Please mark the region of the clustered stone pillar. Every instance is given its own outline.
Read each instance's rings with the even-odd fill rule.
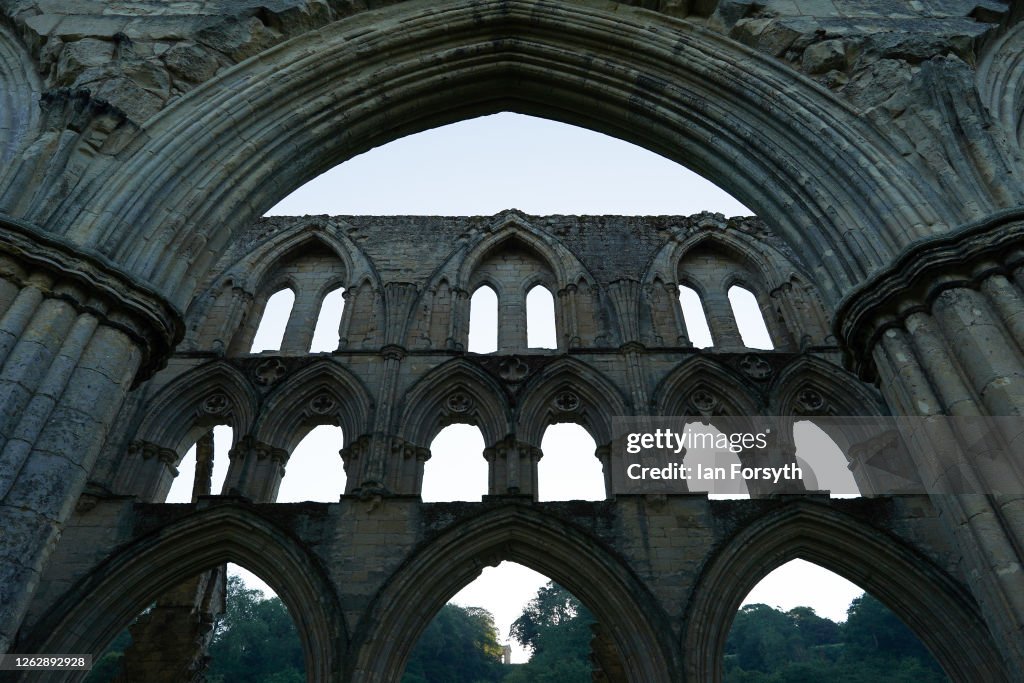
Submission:
[[[173,315],[161,302],[147,301],[123,275],[96,260],[81,257],[70,247],[39,235],[31,227],[0,220],[3,236],[0,252],[0,536],[0,652],[7,652],[38,582],[40,574],[68,516],[73,509],[99,451],[131,385],[146,358],[147,313]],[[148,310],[141,316],[134,316],[127,311]],[[163,350],[174,340],[164,338]],[[170,338],[172,323],[163,330]]]
[[[854,357],[862,369],[875,367],[882,392],[895,414],[923,418],[898,420],[926,490],[931,493],[963,555],[965,571],[989,627],[1011,670],[1024,671],[1024,500],[1024,479],[1019,472],[1024,408],[1024,320],[1024,239],[1024,221],[995,221],[922,246],[904,265],[874,281],[871,293],[841,312],[840,327],[849,342],[870,339],[871,357]],[[969,456],[981,435],[1002,444],[993,463]],[[989,470],[998,469],[998,480]]]

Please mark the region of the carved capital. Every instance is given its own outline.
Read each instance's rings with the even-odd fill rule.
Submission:
[[[1010,276],[1013,270],[1024,265],[1024,210],[1014,209],[998,213],[980,222],[963,227],[953,232],[917,242],[904,251],[889,267],[870,278],[845,298],[838,307],[833,327],[842,347],[847,365],[864,380],[873,381],[876,374],[871,355],[873,349],[886,330],[901,326],[907,317],[917,312],[928,312],[936,298],[944,291],[958,287],[976,288],[986,278],[999,272]]]
[[[0,275],[20,285],[41,286],[38,278],[32,279],[32,274],[45,273],[52,284],[42,288],[45,295],[65,300],[82,312],[96,316],[101,324],[121,331],[138,344],[143,360],[133,383],[137,385],[165,366],[170,353],[183,337],[185,328],[182,313],[154,289],[122,270],[102,255],[68,243],[34,226],[0,213],[0,254],[8,259],[7,267],[0,268]],[[19,268],[10,268],[10,262],[18,264]]]

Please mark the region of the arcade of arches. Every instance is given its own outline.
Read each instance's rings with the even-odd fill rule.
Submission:
[[[725,636],[740,600],[766,573],[792,559],[805,558],[860,584],[897,612],[955,681],[1012,681],[1024,670],[1024,477],[1000,482],[1002,494],[947,495],[947,472],[920,478],[925,493],[897,496],[878,491],[869,473],[873,448],[845,449],[863,498],[840,500],[802,486],[753,490],[750,500],[709,500],[706,495],[610,495],[603,501],[536,502],[541,439],[551,423],[574,422],[590,433],[609,481],[613,416],[673,415],[713,422],[723,416],[1020,416],[1024,408],[1024,10],[996,0],[598,2],[589,0],[407,0],[377,3],[294,0],[180,3],[7,0],[0,10],[0,652],[97,653],[147,605],[192,606],[171,622],[189,637],[163,639],[160,656],[194,663],[218,594],[218,566],[234,561],[266,579],[295,616],[312,682],[398,681],[410,649],[438,608],[488,566],[509,559],[542,572],[579,596],[606,630],[607,677],[639,683],[718,681]],[[410,133],[499,110],[546,117],[624,138],[696,170],[758,213],[756,218],[531,216],[512,210],[486,217],[258,217],[297,186],[356,154]],[[423,503],[418,497],[433,438],[453,422],[476,425],[484,440],[488,495],[480,502]],[[289,457],[305,435],[322,424],[341,427],[346,484],[337,503],[274,503]],[[497,351],[468,352],[471,295],[485,286],[499,302]],[[527,296],[539,286],[554,303],[555,348],[532,347],[525,326]],[[266,301],[286,289],[294,300],[277,349],[251,352]],[[739,290],[760,309],[771,350],[746,347],[729,296]],[[310,353],[317,316],[326,297],[343,289],[336,351]],[[195,503],[162,504],[187,447],[198,442]],[[208,431],[227,424],[233,435],[224,490],[210,491]],[[679,299],[682,286],[701,302],[712,345],[692,345]],[[771,457],[792,461],[793,444],[777,439]],[[75,673],[51,672],[31,680],[74,680]],[[923,461],[928,445],[904,436]],[[1019,426],[1000,437],[1019,444]],[[162,681],[155,663],[144,680]]]

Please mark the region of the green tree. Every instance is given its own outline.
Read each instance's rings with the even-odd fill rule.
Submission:
[[[265,600],[260,591],[246,588],[239,576],[228,577],[226,613],[218,620],[209,653],[211,660],[207,675],[207,683],[232,683],[236,681],[265,681],[269,683],[305,683],[303,652],[295,625],[281,600],[275,596]]]
[[[739,610],[727,640],[724,667],[724,680],[728,683],[851,683],[942,683],[947,680],[938,665],[919,641],[894,614],[872,597],[865,595],[851,603],[846,623],[840,625],[817,616],[811,608],[799,607],[784,613],[765,605],[747,605]]]
[[[520,644],[532,650],[532,656],[527,664],[517,668],[505,678],[505,683],[590,683],[592,668],[589,658],[590,653],[591,627],[595,620],[589,611],[569,592],[554,582],[550,582],[539,589],[538,593],[524,609],[523,613],[512,625],[511,634]]]
[[[410,656],[401,683],[488,683],[500,681],[503,675],[501,657],[503,649],[497,640],[497,631],[490,613],[478,607],[465,607],[449,604],[442,608],[424,631]]]
[[[852,601],[846,622],[842,628],[848,659],[872,661],[897,671],[906,671],[908,676],[917,675],[918,679],[908,679],[928,682],[946,680],[940,666],[921,642],[895,614],[875,598],[865,593]]]

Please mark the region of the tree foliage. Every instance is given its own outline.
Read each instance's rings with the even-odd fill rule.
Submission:
[[[595,620],[589,611],[569,592],[554,582],[550,582],[541,588],[511,627],[511,634],[522,646],[532,649],[532,655],[528,663],[512,671],[505,679],[505,683],[590,683],[592,668],[590,658],[591,626]]]
[[[227,585],[227,610],[218,621],[209,653],[211,660],[207,675],[207,683],[231,683],[235,681],[264,681],[268,683],[305,683],[304,658],[295,624],[279,597],[264,598],[260,591],[246,588],[240,577],[230,576]]]
[[[763,604],[747,605],[738,611],[726,644],[723,680],[728,683],[933,683],[949,681],[924,646],[894,614],[874,598],[866,594],[852,601],[845,624],[820,617],[810,607],[797,607],[785,613]],[[512,626],[512,637],[533,652],[529,663],[506,668],[500,664],[502,650],[491,614],[481,608],[445,605],[426,628],[410,657],[402,683],[590,683],[592,668],[590,657],[593,615],[566,590],[551,581],[541,588]],[[283,603],[277,597],[265,598],[257,590],[247,589],[238,577],[230,577],[227,586],[227,613],[218,621],[210,651],[211,661],[207,676],[208,683],[259,681],[266,683],[304,683],[304,658],[296,629]],[[126,629],[98,661],[87,679],[91,683],[111,681],[130,639]]]
[[[912,632],[888,608],[866,593],[852,602],[844,625],[817,616],[811,608],[801,606],[785,613],[762,604],[746,605],[738,612],[727,641],[724,680],[728,683],[869,683],[883,680],[889,683],[941,683],[948,680],[932,657]]]
[[[501,663],[502,647],[497,640],[497,631],[490,613],[478,607],[464,607],[448,603],[442,608],[424,631],[410,656],[402,683],[487,683],[501,681],[504,672]]]

